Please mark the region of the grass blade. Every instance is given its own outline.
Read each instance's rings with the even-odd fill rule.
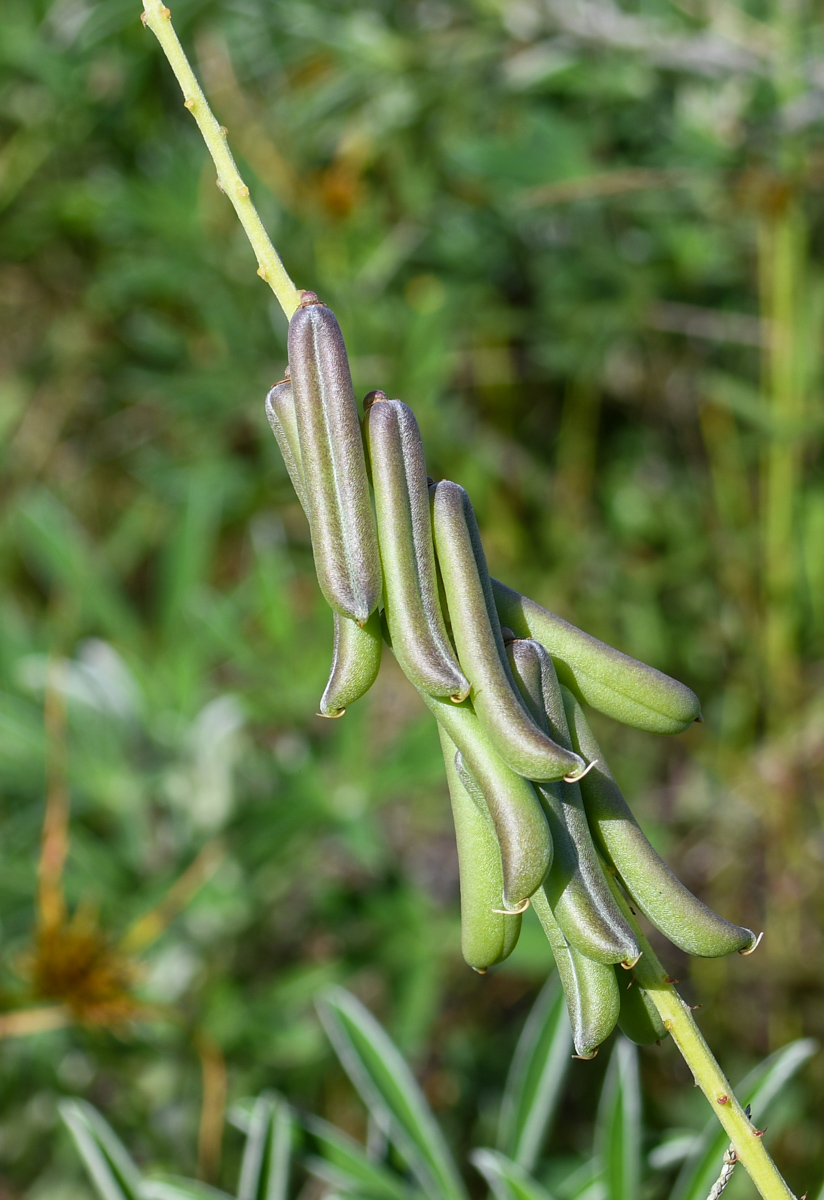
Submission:
[[[102,1200],[141,1200],[141,1178],[138,1169],[120,1140],[99,1112],[84,1100],[62,1100],[59,1105],[60,1114],[71,1134],[89,1176]]]
[[[348,1190],[353,1188],[370,1200],[411,1200],[420,1193],[414,1192],[386,1166],[369,1158],[364,1147],[330,1124],[316,1117],[308,1117],[305,1121],[305,1126],[314,1139],[320,1155],[312,1156],[305,1162],[310,1172],[334,1187]]]
[[[467,1194],[441,1132],[419,1087],[402,1057],[383,1029],[358,1000],[342,988],[332,988],[318,1006],[325,1029],[342,1064],[377,1122],[394,1141],[429,1196],[436,1200],[467,1200]]]
[[[281,1098],[263,1093],[256,1101],[252,1111],[241,1169],[237,1200],[286,1200],[291,1156],[292,1122],[289,1106]]]
[[[517,1163],[498,1151],[490,1149],[480,1149],[470,1153],[470,1160],[487,1182],[496,1200],[552,1200],[550,1194],[522,1167]]]
[[[608,1067],[600,1102],[596,1130],[596,1151],[600,1162],[606,1189],[607,1200],[638,1200],[641,1177],[641,1101],[636,1047],[627,1039],[621,1036],[616,1042]]]
[[[755,1124],[761,1128],[770,1106],[791,1079],[815,1053],[818,1044],[812,1039],[799,1039],[780,1049],[749,1073],[734,1091],[743,1107],[750,1103]],[[686,1160],[675,1182],[671,1200],[704,1200],[717,1177],[724,1152],[729,1144],[729,1138],[712,1118],[702,1132],[693,1151]]]
[[[141,1200],[235,1200],[229,1194],[198,1181],[174,1177],[147,1180],[141,1186],[139,1195]]]
[[[527,1020],[515,1051],[503,1098],[497,1139],[498,1149],[527,1171],[534,1169],[557,1105],[565,1076],[572,1059],[572,1038],[564,996],[557,975],[553,975],[542,990]]]

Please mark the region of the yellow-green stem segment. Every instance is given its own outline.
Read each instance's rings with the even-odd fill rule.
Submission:
[[[763,1200],[795,1200],[794,1193],[790,1190],[767,1151],[759,1132],[747,1116],[715,1059],[697,1025],[690,1010],[674,988],[672,979],[666,972],[640,928],[611,872],[607,872],[609,881],[617,900],[635,933],[642,956],[633,968],[636,978],[656,1007],[667,1029],[722,1126],[729,1136],[739,1161],[748,1172]]]
[[[242,180],[227,141],[227,132],[219,123],[212,112],[173,27],[170,10],[158,0],[143,0],[142,20],[156,36],[174,72],[184,96],[184,105],[194,116],[217,170],[218,185],[230,200],[244,229],[258,261],[258,273],[271,288],[288,319],[299,306],[300,296],[270,240],[250,196],[249,188]]]

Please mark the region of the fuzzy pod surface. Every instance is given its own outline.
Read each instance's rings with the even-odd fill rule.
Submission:
[[[620,999],[615,969],[587,958],[570,945],[554,918],[547,898],[542,888],[533,898],[532,902],[550,945],[567,1002],[576,1054],[579,1058],[590,1059],[594,1057],[598,1048],[616,1026],[620,1009]]]
[[[329,678],[320,702],[320,715],[327,717],[341,717],[348,707],[368,692],[377,677],[381,660],[383,643],[380,616],[375,611],[362,626],[350,619],[333,612],[334,626],[333,655]]]
[[[383,579],[384,609],[393,651],[406,676],[418,688],[436,697],[463,700],[469,692],[469,684],[462,672],[450,642],[440,604],[424,450],[415,415],[407,405],[377,392],[365,399],[364,432],[372,478]]]
[[[304,293],[304,300],[289,322],[288,353],[312,544],[319,585],[331,608],[342,615],[362,624],[377,607],[381,591],[380,561],[359,418],[344,341],[335,314],[310,293]]]
[[[718,957],[755,948],[756,936],[751,930],[728,921],[713,911],[684,885],[654,849],[640,827],[613,777],[576,698],[564,688],[563,696],[573,743],[588,758],[598,760],[597,765],[579,782],[592,834],[607,861],[613,865],[632,900],[658,930],[685,952],[700,957]]]
[[[500,851],[493,821],[480,789],[469,792],[456,762],[459,752],[441,725],[439,730],[455,829],[459,868],[461,907],[461,944],[463,956],[468,965],[480,972],[506,958],[517,943],[521,924],[521,914],[507,915],[500,911],[503,904],[503,877]]]
[[[638,982],[632,972],[616,967],[615,971],[620,997],[620,1009],[618,1019],[618,1026],[625,1035],[637,1045],[643,1046],[657,1044],[668,1036],[668,1032],[658,1011],[647,993]]]
[[[535,785],[543,804],[553,839],[554,859],[543,888],[555,919],[570,944],[589,958],[604,964],[634,961],[640,953],[637,942],[607,883],[590,831],[578,781]],[[517,639],[507,643],[507,652],[515,679],[534,718],[557,743],[570,747],[571,741],[560,689],[551,657],[542,645],[531,639]]]
[[[468,701],[458,705],[419,692],[422,698],[459,751],[466,766],[480,787],[493,820],[500,850],[503,878],[503,907],[514,911],[539,888],[551,864],[553,851],[550,831],[540,803],[532,784],[509,768],[497,754]]]
[[[604,643],[497,580],[493,579],[491,584],[500,620],[520,637],[532,637],[544,645],[553,658],[560,682],[569,689],[583,702],[623,723],[648,732],[673,735],[682,732],[700,717],[700,703],[696,695],[684,684]]]
[[[430,486],[434,540],[459,662],[471,685],[470,692],[473,707],[500,757],[516,772],[529,780],[552,781],[583,771],[584,764],[577,754],[556,744],[536,724],[522,700],[508,662],[476,518],[465,489],[449,480]]]

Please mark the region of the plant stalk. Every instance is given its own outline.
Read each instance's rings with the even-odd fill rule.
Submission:
[[[175,74],[184,96],[184,105],[194,117],[217,169],[217,185],[228,197],[234,208],[257,258],[259,275],[272,289],[286,316],[290,318],[299,305],[300,295],[272,244],[251,198],[248,186],[243,182],[228,144],[226,129],[220,125],[212,112],[173,27],[170,10],[158,0],[143,0],[144,13],[140,17],[156,36]]]
[[[765,1147],[761,1131],[757,1130],[741,1106],[696,1023],[689,1007],[675,990],[673,979],[665,970],[642,931],[611,871],[604,870],[616,898],[635,934],[642,953],[633,970],[635,977],[651,998],[675,1044],[692,1072],[696,1085],[701,1088],[715,1115],[728,1135],[737,1158],[749,1174],[763,1200],[796,1200]]]

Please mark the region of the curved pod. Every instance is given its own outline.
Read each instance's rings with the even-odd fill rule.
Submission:
[[[554,918],[548,901],[542,889],[533,899],[533,905],[543,927],[552,951],[567,1003],[575,1048],[578,1058],[592,1059],[601,1044],[615,1028],[620,1010],[620,999],[615,969],[587,958],[570,945]]]
[[[553,658],[560,682],[571,690],[579,700],[625,724],[650,732],[665,734],[679,734],[700,718],[700,703],[696,695],[685,685],[600,641],[494,578],[491,583],[500,620],[520,637],[532,637],[544,645]]]
[[[499,755],[515,772],[530,780],[551,781],[582,770],[585,765],[577,755],[553,742],[535,723],[524,704],[511,673],[496,612],[485,557],[472,507],[465,489],[451,481],[443,481],[430,488],[434,540],[459,662],[471,684],[470,695],[475,711]]]
[[[362,627],[356,622],[335,612],[333,616],[334,622],[333,658],[328,681],[320,702],[320,715],[332,718],[343,716],[347,708],[369,690],[376,679],[380,666],[382,650],[382,637],[380,617],[377,612],[373,613]]]
[[[752,949],[757,942],[754,933],[719,916],[685,887],[654,849],[642,831],[612,775],[575,697],[564,688],[563,694],[573,745],[589,758],[598,760],[597,765],[579,782],[592,834],[606,859],[614,866],[632,900],[656,928],[686,953],[702,957],[716,957]]]
[[[265,408],[267,418],[277,441],[292,484],[304,511],[308,518],[308,502],[303,472],[291,379],[287,378],[275,384],[266,397]]]
[[[636,961],[640,952],[635,936],[618,906],[608,885],[590,833],[579,783],[536,784],[552,834],[554,850],[553,863],[543,887],[556,920],[570,944],[587,957],[604,964]],[[507,651],[513,675],[534,718],[556,742],[567,747],[572,746],[560,689],[550,655],[539,643],[529,639],[508,642]]]
[[[480,787],[494,824],[500,850],[503,879],[503,908],[516,911],[539,888],[545,877],[552,860],[552,842],[547,822],[532,784],[509,768],[496,753],[472,708],[466,701],[459,705],[419,693],[459,751],[466,766]]]
[[[340,614],[363,624],[377,606],[381,589],[380,561],[358,414],[343,337],[333,312],[308,292],[289,322],[288,351],[314,558],[319,584],[330,606]]]
[[[483,797],[478,790],[472,796],[466,789],[456,766],[457,750],[446,732],[439,725],[439,730],[455,828],[459,867],[461,906],[461,943],[463,956],[468,965],[480,972],[508,956],[517,941],[522,916],[501,914],[503,887],[503,879],[500,853],[493,823]]]
[[[370,405],[365,402],[364,432],[371,469],[383,579],[385,613],[394,652],[405,674],[415,686],[436,697],[464,700],[470,687],[458,664],[447,633],[439,598],[424,450],[417,422],[410,408],[399,400],[388,400],[383,393],[373,393]]]
[[[646,991],[638,982],[633,973],[619,968],[615,969],[620,998],[620,1009],[618,1019],[618,1026],[625,1035],[637,1045],[644,1046],[658,1043],[667,1037],[668,1032],[659,1013]]]

